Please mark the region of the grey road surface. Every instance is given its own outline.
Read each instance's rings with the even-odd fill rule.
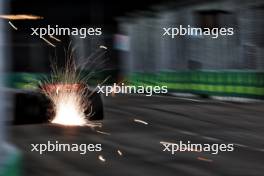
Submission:
[[[120,176],[168,176],[172,175],[183,176],[264,176],[264,103],[252,103],[248,104],[221,102],[205,99],[198,99],[154,96],[150,97],[134,95],[125,95],[123,96],[107,97],[104,102],[105,106],[105,118],[102,128],[92,129],[88,127],[64,127],[52,124],[27,125],[15,126],[10,127],[11,141],[19,148],[23,155],[23,161],[24,175],[29,176],[63,175],[64,176],[82,176],[86,175],[103,176],[107,175]],[[167,151],[163,151],[164,148],[160,141],[176,143],[180,141],[201,144],[212,144],[216,143],[221,144],[234,144],[234,152],[220,152],[214,155],[209,152],[177,152],[173,155]],[[43,143],[47,144],[48,141],[61,143],[94,144],[101,143],[103,151],[99,152],[89,152],[85,155],[81,155],[77,152],[46,152],[41,155],[37,151],[31,152],[31,144]],[[104,162],[99,159],[99,155],[103,158]]]

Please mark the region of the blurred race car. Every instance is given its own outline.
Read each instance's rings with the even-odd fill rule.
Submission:
[[[43,123],[47,123],[53,119],[55,111],[54,110],[51,101],[46,97],[42,91],[36,90],[32,90],[12,89],[12,94],[14,105],[13,104],[14,110],[14,118],[12,123],[16,125],[21,124],[30,124]],[[86,117],[90,120],[101,120],[104,118],[103,101],[101,95],[96,92],[86,88],[86,97],[90,104],[90,106],[86,109],[85,113],[87,114],[91,113],[93,115]],[[49,89],[49,91],[57,91],[54,89],[60,86],[63,90],[68,89],[65,91],[72,89],[76,89],[82,85],[73,84],[61,85],[49,84],[44,86],[41,88]],[[89,107],[92,106],[92,108]]]

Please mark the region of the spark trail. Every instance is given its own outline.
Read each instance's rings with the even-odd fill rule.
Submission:
[[[66,52],[66,63],[63,68],[59,69],[56,63],[52,63],[52,72],[50,77],[40,82],[40,87],[42,91],[50,100],[52,104],[52,113],[54,116],[50,122],[53,123],[69,126],[83,126],[96,127],[101,126],[101,123],[96,123],[89,120],[89,117],[93,115],[92,112],[92,106],[90,105],[89,98],[91,92],[87,84],[87,80],[92,76],[90,74],[82,75],[81,70],[76,64],[73,57],[74,53],[72,49],[71,52]],[[89,113],[86,112],[89,111]]]

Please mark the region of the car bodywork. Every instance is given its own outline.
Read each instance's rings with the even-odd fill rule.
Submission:
[[[43,123],[47,123],[52,120],[54,116],[54,112],[51,101],[49,99],[42,91],[34,90],[26,90],[16,89],[12,91],[10,91],[13,98],[13,105],[14,111],[12,123],[16,125],[21,124],[30,124]],[[87,89],[87,96],[85,97],[87,101],[89,100],[92,112],[86,110],[85,114],[91,113],[92,115],[88,117],[86,117],[90,120],[101,120],[104,118],[103,101],[101,95],[96,92],[89,89]]]

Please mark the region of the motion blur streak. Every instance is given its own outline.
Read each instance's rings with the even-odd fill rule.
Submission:
[[[0,15],[0,18],[4,19],[13,20],[34,20],[43,19],[43,17],[34,15],[19,14],[17,15]]]

